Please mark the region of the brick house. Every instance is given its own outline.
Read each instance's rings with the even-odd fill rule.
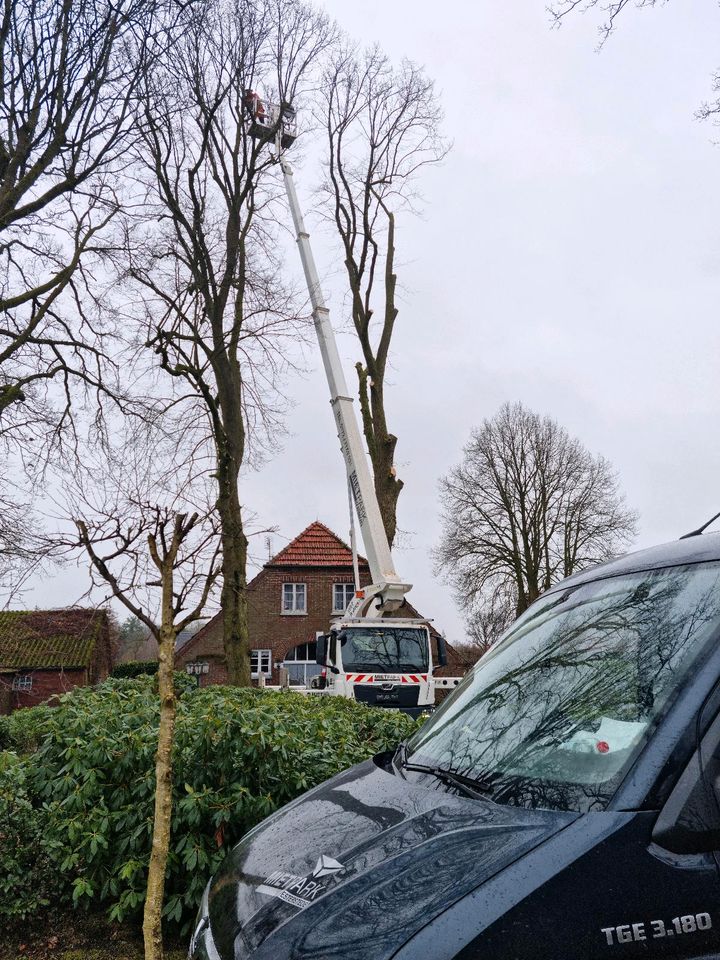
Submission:
[[[278,684],[280,665],[288,669],[291,684],[304,685],[321,669],[315,662],[315,634],[327,630],[332,618],[343,613],[354,592],[352,550],[323,523],[314,522],[266,563],[247,588],[252,677],[256,681],[262,674],[268,683]],[[176,652],[177,668],[198,674],[201,685],[227,682],[227,672],[223,648],[221,615],[217,614]],[[465,673],[452,648],[448,646],[449,665],[437,673],[449,675]],[[365,558],[358,558],[361,587],[371,582],[369,567]],[[414,617],[420,614],[407,602],[400,615]]]
[[[109,618],[105,611],[79,608],[45,611],[0,611],[0,713],[8,713],[20,707],[33,706],[46,701],[53,696],[67,692],[75,687],[92,685],[106,678],[112,666]]]

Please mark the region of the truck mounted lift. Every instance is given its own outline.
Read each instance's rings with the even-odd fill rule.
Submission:
[[[274,146],[281,169],[310,300],[315,328],[330,393],[330,399],[350,488],[373,582],[362,590],[357,582],[355,595],[342,618],[332,624],[329,633],[317,638],[318,661],[324,668],[324,692],[419,714],[435,704],[431,635],[428,620],[389,617],[401,608],[412,585],[397,574],[387,538],[352,399],[346,382],[329,313],[323,294],[307,231],[296,192],[293,171],[285,153],[297,137],[295,110],[288,104],[276,105],[262,100],[249,90],[244,98],[252,136]],[[435,667],[446,664],[445,640],[438,638]],[[443,685],[455,685],[456,677]]]

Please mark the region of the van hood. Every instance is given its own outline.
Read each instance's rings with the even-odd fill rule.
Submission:
[[[411,783],[395,773],[385,754],[336,776],[285,807],[256,827],[233,849],[214,878],[208,894],[211,935],[222,960],[301,960],[385,960],[425,924],[499,871],[578,818],[579,814],[527,810],[459,796],[428,775]]]

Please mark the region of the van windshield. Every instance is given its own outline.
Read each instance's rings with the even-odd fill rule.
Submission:
[[[347,671],[368,672],[378,671],[389,673],[427,672],[429,651],[426,631],[421,628],[401,628],[384,625],[376,627],[349,627],[344,629],[340,635],[342,662],[343,669]]]
[[[703,646],[720,623],[720,564],[715,562],[662,569],[609,578],[555,592],[537,601],[475,666],[452,695],[407,744],[406,762],[452,771],[479,783],[495,800],[524,806],[585,811],[604,807],[684,679]]]

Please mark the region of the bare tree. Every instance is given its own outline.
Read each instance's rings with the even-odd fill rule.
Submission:
[[[126,275],[141,293],[147,326],[147,346],[154,350],[162,367],[177,383],[177,403],[188,404],[195,422],[208,429],[212,443],[223,546],[223,633],[230,683],[250,684],[246,586],[247,540],[238,486],[239,474],[247,456],[248,429],[273,431],[276,425],[269,399],[283,365],[282,337],[298,311],[291,291],[281,282],[271,212],[275,161],[271,141],[251,136],[252,92],[260,90],[276,102],[295,101],[314,63],[333,36],[326,17],[298,0],[241,0],[231,5],[220,0],[206,4],[181,41],[152,69],[144,91],[140,182],[149,214],[142,225],[129,224],[125,240]]]
[[[628,509],[619,491],[618,480],[607,459],[593,455],[549,417],[540,417],[519,403],[507,404],[472,434],[461,462],[440,483],[444,530],[436,554],[437,565],[454,587],[462,608],[484,615],[495,611],[501,621],[508,618],[508,596],[513,600],[517,616],[554,583],[589,565],[608,559],[626,546],[636,532],[636,513]]]
[[[119,663],[125,660],[133,660],[146,659],[139,655],[139,650],[147,641],[150,634],[146,626],[136,616],[128,615],[117,627],[117,640],[116,659]]]
[[[97,261],[105,228],[118,207],[109,173],[127,147],[137,83],[159,45],[171,38],[178,10],[153,0],[78,0],[7,0],[0,9],[0,315],[0,416],[7,420],[9,408],[24,403],[43,413],[43,390],[49,382],[60,378],[69,405],[69,380],[76,379],[98,390],[105,382],[100,368],[102,329],[88,316],[80,291]]]
[[[585,12],[592,8],[598,8],[602,11],[603,21],[598,28],[600,36],[600,46],[603,45],[615,28],[616,20],[627,6],[642,7],[657,6],[658,0],[559,0],[547,7],[555,26],[559,26],[566,16],[576,10]]]
[[[475,663],[500,637],[516,618],[517,601],[513,592],[508,588],[494,590],[483,603],[470,610],[470,614],[466,622],[466,637],[464,643],[455,646],[460,650],[461,656],[468,667]]]
[[[176,710],[173,680],[175,641],[178,633],[200,617],[221,573],[219,523],[207,496],[209,489],[192,458],[170,470],[163,469],[164,458],[158,456],[156,443],[134,436],[88,468],[85,483],[81,483],[70,504],[78,539],[65,538],[66,546],[80,546],[88,556],[94,585],[106,588],[157,640],[159,652],[158,686],[160,711],[155,773],[155,799],[152,844],[149,863],[143,927],[146,960],[163,960],[161,920],[172,813],[172,749]]]
[[[106,343],[112,327],[96,307],[100,295],[102,262],[109,242],[108,227],[119,206],[112,179],[120,168],[132,131],[132,112],[137,82],[158,48],[169,40],[184,15],[179,7],[163,0],[8,0],[0,5],[0,457],[6,466],[0,477],[0,579],[12,594],[41,559],[45,548],[28,516],[35,482],[40,478],[51,454],[62,448],[64,437],[76,440],[76,412],[86,399],[110,398],[122,404],[118,365]],[[102,418],[102,405],[95,405],[93,417]]]
[[[375,488],[387,537],[392,546],[397,526],[397,501],[403,486],[394,466],[397,438],[388,427],[385,399],[386,375],[392,337],[398,313],[396,258],[396,217],[399,211],[412,209],[416,179],[423,167],[442,160],[448,149],[439,132],[443,114],[433,84],[421,68],[405,60],[397,70],[376,46],[362,55],[348,49],[335,56],[322,82],[323,116],[328,145],[327,176],[322,190],[328,197],[331,216],[342,245],[354,325],[363,358],[356,365],[363,428],[373,467]]]

